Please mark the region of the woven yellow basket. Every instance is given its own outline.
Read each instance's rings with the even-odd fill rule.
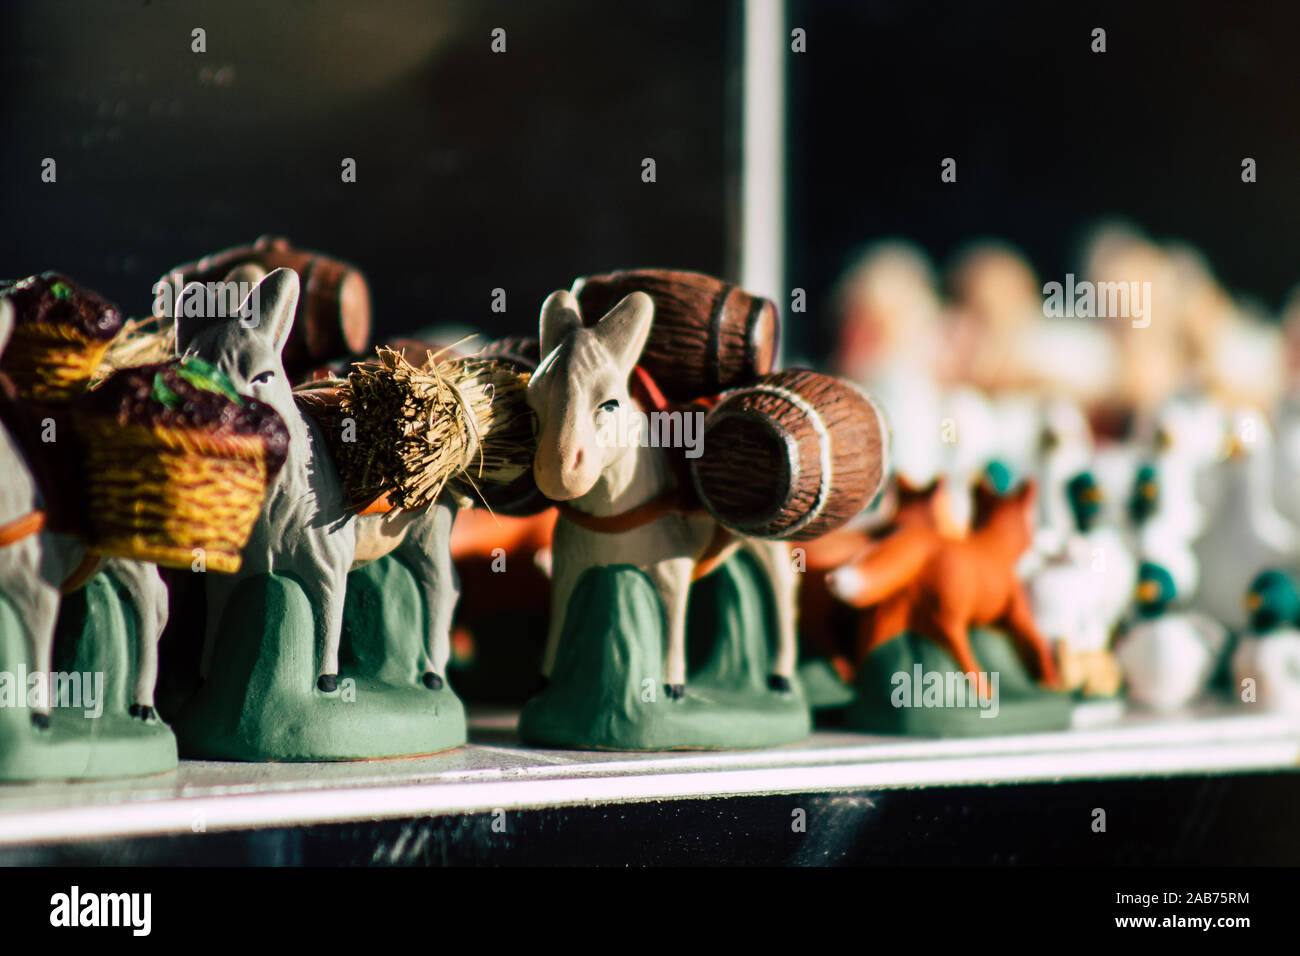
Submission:
[[[67,326],[37,324],[27,325],[19,324],[14,329],[11,340],[4,352],[3,369],[13,380],[22,398],[42,402],[63,402],[77,397],[86,390],[111,341],[92,339]]]
[[[228,573],[239,570],[242,550],[262,509],[267,477],[264,440],[258,435],[217,437],[197,430],[118,424],[114,419],[83,421],[79,427],[86,449],[85,463],[91,536],[88,547],[96,553],[133,558],[172,567],[190,568],[202,552],[207,569]]]

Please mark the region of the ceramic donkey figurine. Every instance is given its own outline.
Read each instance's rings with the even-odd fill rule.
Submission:
[[[706,511],[669,511],[654,519],[614,532],[593,529],[583,515],[601,518],[630,514],[672,490],[676,475],[661,448],[602,440],[601,434],[627,435],[626,416],[641,411],[629,392],[629,379],[650,333],[654,310],[652,298],[638,291],[624,298],[594,326],[584,329],[576,298],[567,291],[554,292],[542,306],[540,329],[542,361],[530,381],[526,397],[539,422],[534,475],[541,493],[562,505],[553,540],[552,609],[543,672],[549,677],[555,661],[571,593],[585,570],[596,566],[634,564],[649,576],[663,604],[668,634],[664,665],[667,696],[678,700],[685,694],[687,600],[698,562],[725,533]],[[795,573],[788,549],[782,542],[732,538],[714,557],[721,559],[743,545],[756,558],[771,582],[779,626],[778,647],[768,685],[775,691],[789,691],[795,663]]]
[[[426,688],[440,690],[450,652],[450,626],[459,587],[448,547],[456,507],[443,498],[424,509],[392,515],[354,515],[319,426],[299,411],[280,355],[292,328],[300,284],[296,272],[282,267],[265,276],[256,266],[247,272],[236,270],[227,281],[254,281],[256,285],[237,314],[222,319],[187,317],[183,307],[176,307],[177,352],[194,351],[224,372],[237,390],[271,406],[286,422],[290,437],[286,463],[268,490],[263,510],[244,551],[241,569],[233,575],[209,575],[207,582],[209,607],[202,670],[206,677],[216,648],[222,612],[239,584],[251,576],[271,573],[290,574],[301,583],[315,614],[318,646],[317,689],[328,694],[337,692],[340,644],[347,576],[352,569],[392,553],[398,554],[416,575],[428,612]],[[198,283],[186,287],[180,299],[205,293]]]
[[[154,696],[158,667],[157,644],[168,617],[168,592],[155,565],[121,558],[96,559],[89,557],[82,542],[72,535],[53,533],[44,526],[45,500],[15,437],[0,424],[0,590],[13,603],[27,634],[33,671],[48,674],[52,666],[53,645],[61,593],[75,581],[81,585],[99,568],[109,574],[125,591],[137,614],[138,656],[130,715],[145,721],[155,721]],[[12,304],[0,299],[0,354],[7,343],[14,324]],[[49,701],[43,701],[30,715],[38,729],[50,726]]]

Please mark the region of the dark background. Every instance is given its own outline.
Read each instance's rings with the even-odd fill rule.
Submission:
[[[152,282],[172,265],[270,232],[353,261],[370,275],[380,336],[437,322],[470,323],[495,334],[531,329],[541,298],[580,273],[661,264],[735,275],[741,3],[679,0],[633,3],[383,0],[361,4],[316,0],[208,2],[49,0],[0,8],[0,197],[7,222],[0,236],[0,277],[59,267],[139,314],[148,309]],[[790,0],[788,20],[808,32],[808,53],[790,55],[788,284],[808,290],[808,313],[786,318],[792,355],[824,351],[831,286],[858,246],[885,235],[912,238],[943,263],[970,239],[998,235],[1022,247],[1046,279],[1077,267],[1077,245],[1091,222],[1120,215],[1160,238],[1182,238],[1201,248],[1227,287],[1276,307],[1297,276],[1300,144],[1295,48],[1300,8],[1286,3],[1077,4]],[[938,163],[946,155],[958,159],[958,183],[941,184]],[[648,155],[658,162],[658,183],[642,184],[639,163]],[[190,29],[207,29],[208,53],[190,53]],[[358,160],[358,183],[340,183],[340,160]],[[1258,183],[1239,181],[1243,156],[1258,160]],[[491,54],[490,31],[507,28],[508,53]],[[58,160],[58,183],[40,183],[40,161]],[[1094,26],[1106,28],[1108,53],[1089,52]],[[507,289],[507,314],[489,311],[495,287]]]
[[[726,123],[736,112],[732,64],[738,63],[736,6],[718,3],[663,2],[601,6],[564,0],[543,3],[284,0],[116,2],[112,0],[49,0],[0,6],[0,193],[6,223],[0,231],[0,276],[15,277],[55,267],[97,289],[134,314],[148,314],[155,280],[172,266],[270,232],[356,263],[369,275],[379,335],[442,322],[468,323],[501,333],[533,330],[542,298],[582,273],[640,264],[682,265],[712,272],[726,271],[726,224],[736,187],[724,173],[737,165]],[[40,182],[41,161],[56,158],[58,183]],[[357,159],[357,183],[341,183],[342,158]],[[191,52],[192,28],[207,29],[207,53]],[[507,314],[491,313],[492,289],[507,290]],[[491,31],[507,29],[507,53],[491,53]],[[642,183],[641,161],[656,158],[658,182]]]
[[[1007,239],[1027,253],[1044,281],[1078,269],[1077,246],[1096,220],[1122,217],[1158,238],[1185,239],[1201,249],[1225,286],[1276,307],[1300,274],[1300,71],[1296,52],[1300,5],[1280,2],[1078,3],[791,0],[790,21],[808,30],[808,53],[790,56],[790,248],[788,284],[808,289],[810,322],[826,315],[830,287],[859,244],[885,235],[912,238],[944,264],[967,240],[989,236]],[[947,156],[958,160],[957,183],[940,183],[940,161]],[[1107,29],[1107,53],[1090,52],[1092,28]],[[1256,158],[1258,182],[1241,183],[1241,159]]]

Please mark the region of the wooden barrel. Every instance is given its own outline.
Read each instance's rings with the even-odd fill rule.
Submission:
[[[725,389],[747,384],[774,368],[779,340],[779,320],[776,306],[768,299],[754,296],[737,287],[710,276],[696,272],[644,269],[614,272],[577,279],[572,289],[586,324],[594,324],[626,295],[639,290],[651,296],[655,305],[653,328],[640,361],[669,399],[684,400],[713,395]]]
[[[535,484],[533,471],[530,467],[526,472],[510,484],[502,485],[482,481],[476,482],[475,488],[493,512],[513,517],[528,517],[539,514],[553,507],[553,503],[542,494]],[[498,359],[511,365],[520,372],[533,372],[540,361],[540,343],[536,338],[518,337],[507,337],[488,344],[478,353],[481,357]]]
[[[888,430],[882,412],[868,396],[847,381],[807,370],[793,369],[764,376],[754,384],[724,393],[705,420],[702,456],[691,461],[692,478],[699,498],[712,515],[726,528],[745,536],[809,541],[838,528],[865,508],[879,491],[888,467]]]
[[[541,361],[540,344],[538,338],[524,337],[507,337],[490,342],[478,353],[481,357],[498,359],[509,363],[522,372],[533,372]]]
[[[344,262],[318,253],[294,248],[282,237],[263,236],[252,244],[228,249],[176,267],[163,277],[165,281],[178,272],[184,283],[222,281],[235,266],[254,263],[269,272],[280,267],[291,268],[299,274],[301,290],[292,331],[283,353],[284,363],[291,380],[298,380],[311,368],[341,357],[361,355],[368,347],[371,327],[371,305],[368,283],[360,271]]]

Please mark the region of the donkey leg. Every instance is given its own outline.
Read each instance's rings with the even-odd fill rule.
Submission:
[[[60,600],[59,590],[33,579],[34,590],[27,596],[27,614],[25,618],[32,649],[32,669],[39,677],[41,690],[31,714],[31,723],[40,730],[50,726],[50,678],[55,628]]]
[[[34,671],[49,668],[60,592],[54,582],[62,579],[62,569],[58,567],[41,567],[47,563],[41,542],[44,537],[33,536],[0,549],[0,588],[14,609],[28,656],[26,660],[0,662],[11,669],[20,665]],[[48,705],[33,709],[31,722],[41,729],[49,725]],[[26,700],[26,688],[20,692]]]
[[[772,588],[777,620],[777,651],[768,680],[770,689],[781,693],[789,692],[797,658],[797,642],[796,621],[798,613],[798,581],[788,545],[782,542],[750,539],[746,546],[765,570]]]
[[[168,591],[155,565],[134,561],[113,559],[105,563],[105,570],[126,589],[136,614],[137,630],[136,675],[129,712],[131,716],[147,721],[156,716],[154,708],[154,695],[158,671],[158,641],[168,619]]]
[[[685,638],[686,634],[687,604],[694,568],[694,561],[690,558],[672,558],[660,562],[652,568],[649,576],[655,585],[665,609],[668,631],[664,669],[665,689],[670,699],[680,699],[685,694],[686,672]]]
[[[451,624],[459,594],[458,576],[450,552],[450,537],[457,510],[454,504],[440,500],[430,505],[426,512],[408,531],[398,550],[402,557],[416,572],[417,582],[426,606],[428,630],[426,644],[430,667],[422,676],[422,683],[432,691],[444,687],[444,677],[451,650],[450,639]]]
[[[549,679],[554,668],[569,606],[569,601],[579,573],[585,569],[565,562],[553,565],[551,580],[551,598],[548,625],[548,632],[541,670],[544,681]]]
[[[317,689],[330,694],[338,689],[339,656],[344,602],[346,588],[342,575],[319,574],[309,583],[305,581],[308,598],[317,616],[317,629],[322,638],[322,652],[318,670]]]
[[[301,579],[311,606],[316,616],[316,628],[322,648],[316,688],[326,693],[334,693],[338,687],[339,658],[346,592],[346,579],[355,555],[355,524],[349,522],[345,527],[314,535],[311,542],[313,561],[308,574]]]

